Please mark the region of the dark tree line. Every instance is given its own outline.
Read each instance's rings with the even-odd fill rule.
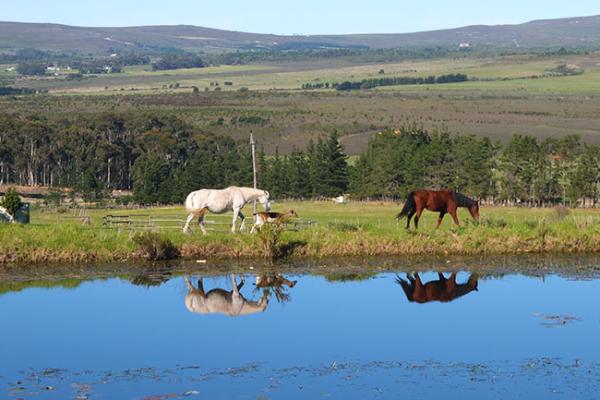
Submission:
[[[156,71],[157,70],[167,70],[187,68],[199,68],[204,67],[204,63],[200,56],[193,54],[166,54],[158,60],[152,64],[152,69]]]
[[[452,135],[444,131],[429,132],[417,126],[408,126],[400,129],[381,132],[371,140],[365,152],[350,167],[335,130],[328,138],[312,140],[305,149],[296,149],[287,155],[258,153],[258,184],[271,192],[274,197],[312,198],[350,193],[356,198],[403,198],[415,188],[453,188],[479,198],[542,204],[569,202],[573,204],[583,197],[598,202],[600,179],[600,149],[596,146],[582,144],[576,135],[540,141],[530,136],[515,135],[504,146],[473,135]],[[248,143],[199,131],[173,114],[125,113],[90,113],[67,117],[39,117],[0,113],[0,184],[39,185],[76,188],[87,199],[97,199],[113,189],[133,190],[135,200],[141,204],[181,202],[190,191],[205,187],[221,187],[252,184],[252,159]]]
[[[578,136],[573,135],[558,139],[547,139],[540,142],[532,136],[515,135],[503,146],[492,143],[489,139],[470,135],[453,136],[446,132],[428,132],[416,125],[400,129],[382,132],[374,138],[351,170],[350,192],[360,198],[374,198],[383,197],[402,198],[416,188],[451,188],[481,198],[538,205],[565,202],[575,203],[582,198],[588,198],[597,203],[600,192],[600,149],[596,146],[582,144]]]
[[[446,75],[422,77],[388,77],[382,78],[364,79],[360,81],[347,81],[337,84],[332,84],[334,88],[340,91],[363,89],[369,89],[381,86],[406,85],[433,84],[441,84],[463,82],[468,81],[468,76],[464,74],[446,74]]]
[[[144,153],[153,152],[168,160],[182,162],[188,157],[187,152],[193,149],[194,131],[175,117],[150,115],[141,113],[115,114],[111,113],[97,114],[92,113],[71,118],[25,117],[13,114],[0,114],[0,183],[15,183],[23,185],[43,185],[63,187],[76,187],[81,184],[86,174],[95,176],[108,189],[131,189],[133,182],[133,166],[137,158]]]
[[[340,83],[334,82],[331,83],[327,82],[305,83],[301,85],[301,89],[326,89],[331,88],[339,91],[343,91],[363,89],[369,89],[381,86],[408,85],[431,84],[442,84],[449,83],[464,82],[469,80],[468,76],[464,74],[447,74],[447,75],[420,77],[384,77],[380,78],[364,79],[360,81],[345,81]]]

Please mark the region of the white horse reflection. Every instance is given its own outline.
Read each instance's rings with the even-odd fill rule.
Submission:
[[[232,291],[228,291],[220,288],[215,288],[205,293],[201,276],[198,280],[198,288],[194,287],[189,277],[184,277],[188,292],[185,298],[185,304],[189,311],[194,313],[205,314],[217,313],[233,317],[243,315],[252,314],[265,311],[268,305],[270,293],[268,290],[264,290],[261,298],[257,301],[248,300],[239,292],[244,284],[244,279],[237,285],[235,274],[231,274]]]

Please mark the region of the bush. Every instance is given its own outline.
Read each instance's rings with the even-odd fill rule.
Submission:
[[[9,188],[0,202],[0,206],[6,209],[9,214],[13,217],[17,214],[15,213],[20,209],[23,204],[18,193],[14,187]]]
[[[47,205],[52,205],[57,207],[61,205],[65,196],[64,195],[62,191],[52,188],[54,189],[50,189],[44,198],[44,203]]]
[[[126,206],[133,203],[134,201],[134,199],[132,195],[126,195],[124,196],[116,197],[115,200],[116,204]]]
[[[178,258],[180,254],[179,250],[169,239],[161,237],[159,234],[151,232],[145,232],[134,235],[132,239],[134,243],[138,246],[138,250],[135,255],[140,258],[144,258],[150,261],[167,260]]]
[[[277,223],[269,224],[267,223],[260,227],[258,231],[261,242],[263,255],[265,259],[272,260],[281,256],[282,251],[280,243],[282,233],[284,228],[282,224]]]

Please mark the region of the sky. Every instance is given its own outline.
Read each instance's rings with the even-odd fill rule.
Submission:
[[[97,1],[75,0],[0,0],[0,21],[39,22],[50,22],[81,26],[116,26],[189,24],[208,27],[259,33],[292,34],[392,33],[399,33],[450,28],[476,24],[494,24],[519,23],[540,19],[596,15],[600,14],[600,0],[594,0],[490,0],[370,0],[366,1],[348,0],[253,0],[103,0]]]

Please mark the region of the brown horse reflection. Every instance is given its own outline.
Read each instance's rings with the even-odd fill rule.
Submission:
[[[229,291],[219,288],[215,288],[205,293],[201,276],[198,280],[198,288],[194,287],[188,276],[184,278],[188,289],[188,292],[185,298],[185,304],[189,311],[196,313],[203,314],[217,313],[233,317],[243,315],[252,314],[265,311],[268,305],[270,294],[269,290],[263,290],[262,296],[258,301],[248,300],[239,292],[245,283],[243,279],[237,285],[235,274],[231,274],[230,278],[233,290]]]
[[[397,275],[396,281],[402,288],[407,298],[410,302],[425,303],[433,301],[445,302],[449,302],[457,298],[465,295],[473,291],[478,291],[478,280],[476,275],[471,275],[466,283],[460,284],[456,284],[456,274],[454,271],[447,279],[442,273],[438,273],[439,279],[428,282],[423,284],[418,273],[411,275],[407,273],[406,280]]]

